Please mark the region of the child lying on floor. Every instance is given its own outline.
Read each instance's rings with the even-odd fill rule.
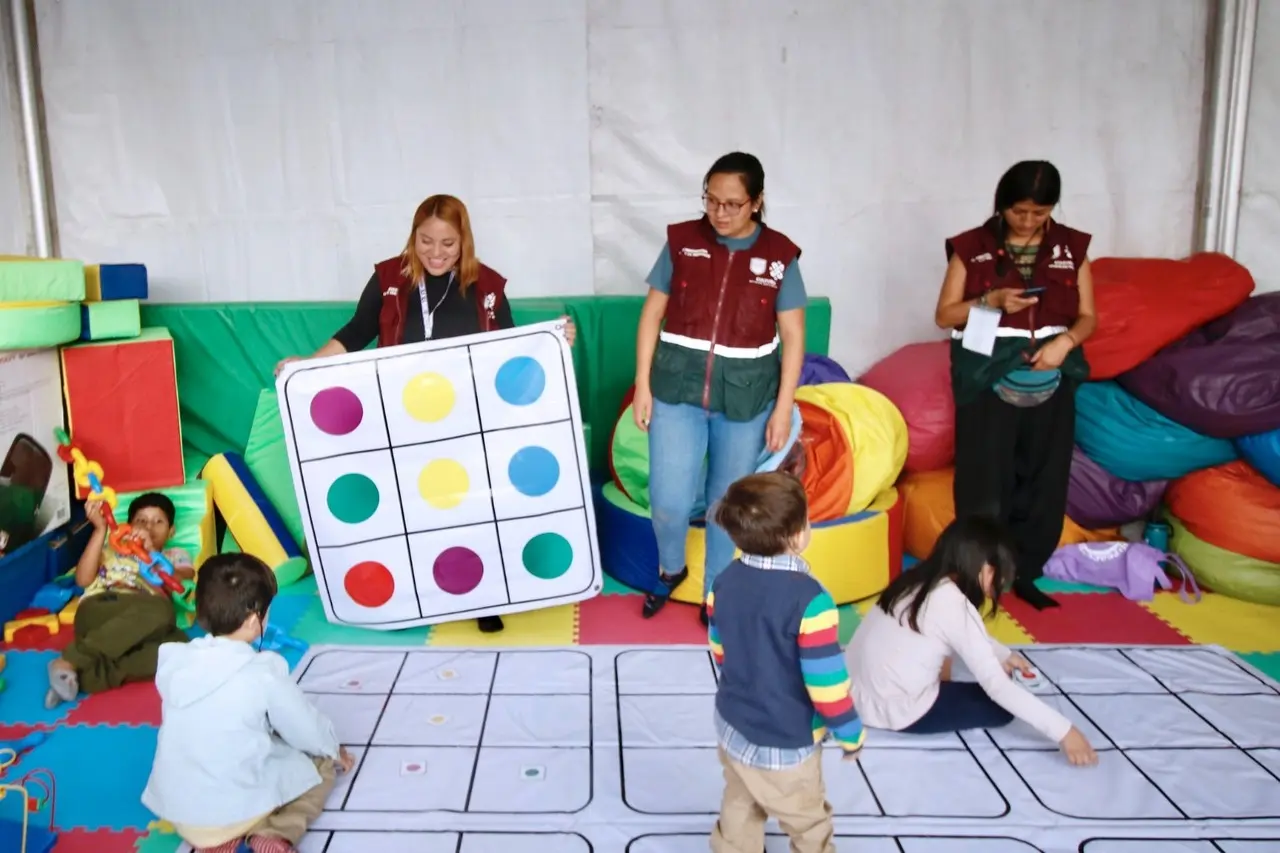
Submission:
[[[200,853],[234,853],[244,838],[255,853],[293,853],[310,825],[321,813],[339,770],[351,770],[354,758],[340,745],[331,722],[313,706],[289,674],[288,664],[276,652],[258,652],[271,603],[277,591],[275,576],[263,561],[245,554],[222,554],[206,560],[199,572],[196,591],[196,619],[209,635],[186,644],[162,646],[156,682],[162,701],[162,719],[152,773],[142,798],[143,805],[174,825],[178,834]]]
[[[62,702],[74,701],[80,691],[95,694],[130,682],[151,680],[155,675],[158,649],[162,643],[182,643],[188,638],[178,626],[169,593],[148,583],[141,577],[137,558],[116,553],[107,543],[107,525],[100,500],[86,503],[86,514],[95,529],[76,567],[76,583],[85,589],[74,617],[74,639],[49,666],[50,687],[46,695],[45,706],[52,709]],[[132,500],[128,510],[128,522],[145,550],[162,550],[173,566],[176,580],[188,580],[193,576],[192,559],[182,548],[165,548],[173,533],[175,506],[167,496],[157,493],[145,493]]]
[[[1012,583],[1015,567],[1012,549],[1001,527],[985,518],[954,521],[941,535],[931,556],[893,581],[857,628],[846,652],[853,694],[866,725],[912,734],[928,734],[1004,726],[1017,717],[1060,746],[1071,765],[1095,765],[1097,755],[1083,734],[1064,716],[1009,678],[1015,670],[1031,676],[1030,663],[991,638],[978,611],[989,603],[994,612],[1002,589]],[[951,657],[958,656],[978,680],[976,684],[950,681]]]

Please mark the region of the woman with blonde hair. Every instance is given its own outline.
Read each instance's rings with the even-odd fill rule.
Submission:
[[[515,324],[505,292],[506,279],[478,260],[467,207],[457,198],[449,195],[433,195],[421,203],[415,212],[408,240],[401,254],[377,263],[350,320],[310,357],[315,358],[360,351],[376,339],[379,348],[513,328]],[[495,632],[503,629],[501,617],[489,616],[478,620],[481,631]],[[572,345],[577,330],[567,318],[566,335]],[[297,357],[281,360],[278,369]]]

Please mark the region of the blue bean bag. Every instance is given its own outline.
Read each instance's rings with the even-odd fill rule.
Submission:
[[[1235,445],[1241,456],[1255,469],[1273,484],[1280,486],[1280,427],[1271,431],[1237,439]]]
[[[799,384],[803,386],[852,381],[843,367],[829,357],[812,353],[807,353],[804,358],[801,376]]]
[[[1201,469],[1225,463],[1238,457],[1231,441],[1204,436],[1174,422],[1131,395],[1113,381],[1083,383],[1078,390],[1076,398],[1076,443],[1090,458],[1115,477],[1131,481],[1144,481],[1174,479]]]

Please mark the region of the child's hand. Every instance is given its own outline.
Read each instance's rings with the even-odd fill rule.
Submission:
[[[107,525],[106,519],[103,512],[104,502],[100,500],[91,500],[86,503],[86,516],[92,525],[96,530],[104,530]]]
[[[1020,671],[1025,677],[1030,678],[1034,677],[1034,671],[1030,663],[1018,653],[1011,653],[1003,664],[1004,671],[1011,676],[1016,671]]]
[[[151,552],[154,548],[149,531],[144,528],[132,528],[132,538],[136,540],[146,552]]]
[[[349,753],[345,747],[340,747],[340,751],[338,760],[338,764],[341,772],[350,772],[354,766],[355,760],[353,756]]]
[[[1074,766],[1091,766],[1096,765],[1098,760],[1096,752],[1081,732],[1074,725],[1060,743],[1060,747],[1066,756],[1070,764]]]

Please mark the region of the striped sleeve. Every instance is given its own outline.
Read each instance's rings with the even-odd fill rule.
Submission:
[[[708,619],[708,640],[714,660],[717,666],[723,666],[724,654],[716,625],[714,603],[714,592],[709,591],[706,598],[706,603]]]
[[[824,590],[808,604],[801,621],[798,639],[800,661],[803,680],[817,715],[844,750],[851,751],[862,747],[865,734],[850,691],[850,681],[839,642],[839,614],[829,594]]]

